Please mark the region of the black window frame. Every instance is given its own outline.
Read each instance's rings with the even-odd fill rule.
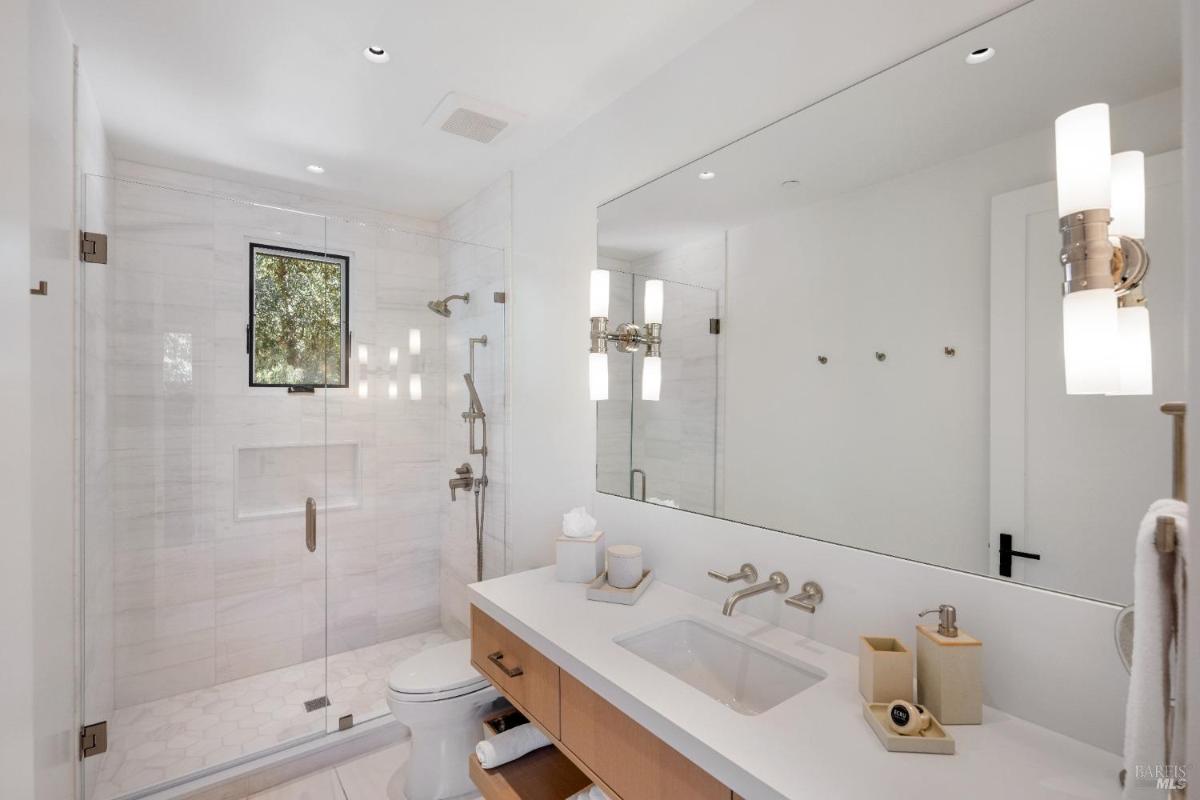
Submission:
[[[352,337],[350,329],[349,289],[350,285],[350,256],[346,255],[281,246],[274,243],[250,242],[248,247],[249,283],[248,293],[249,309],[249,321],[246,328],[246,346],[248,369],[248,385],[252,388],[281,388],[293,392],[310,392],[316,389],[349,388],[350,356]],[[255,266],[256,254],[261,251],[279,253],[333,263],[340,263],[342,272],[341,297],[341,383],[302,384],[272,384],[255,382],[254,338],[255,334]]]

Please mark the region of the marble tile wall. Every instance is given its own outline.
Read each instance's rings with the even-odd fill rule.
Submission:
[[[442,270],[451,265],[466,280],[471,270],[492,266],[502,291],[504,266],[493,250],[458,244],[446,251],[435,236],[436,224],[321,203],[303,197],[121,161],[112,189],[116,210],[110,237],[110,261],[87,309],[108,332],[88,350],[100,378],[86,412],[104,419],[90,438],[89,458],[109,466],[111,513],[93,503],[91,514],[109,519],[113,535],[113,692],[119,708],[439,627],[447,401],[445,346],[455,346],[454,375],[466,351],[424,303],[446,290]],[[248,245],[253,240],[351,255],[350,303],[353,340],[349,387],[290,397],[283,390],[248,388],[244,335],[248,300]],[[305,550],[303,514],[296,512],[255,519],[234,518],[235,448],[319,444],[325,441],[356,445],[359,489],[357,506],[322,511],[316,553]],[[502,509],[503,472],[489,465],[493,480],[489,507]],[[486,355],[480,372],[503,375],[503,346]],[[502,463],[503,414],[493,426],[493,463]],[[419,371],[424,381],[420,400],[409,397],[409,375]],[[421,355],[409,356],[409,330],[421,330]],[[305,215],[251,205],[244,200],[309,211]],[[499,359],[499,372],[485,361],[493,352]],[[487,332],[503,343],[503,325]],[[491,286],[477,289],[490,302]],[[463,403],[455,387],[454,410]]]
[[[456,467],[467,461],[478,475],[481,467],[480,456],[469,456],[467,423],[460,418],[470,402],[462,375],[469,370],[469,338],[487,335],[488,345],[476,347],[475,382],[488,419],[488,485],[484,502],[483,572],[485,579],[508,572],[506,536],[509,437],[506,364],[509,344],[505,322],[507,305],[494,302],[494,292],[507,292],[506,279],[511,237],[511,180],[507,175],[441,221],[441,296],[470,292],[471,302],[466,305],[456,304],[443,329],[446,366],[444,373],[445,409],[442,466],[438,475],[441,531],[440,566],[441,619],[445,630],[464,636],[468,629],[468,606],[465,587],[476,580],[476,536],[474,498],[468,493],[459,493],[457,502],[450,502],[446,483]],[[466,240],[491,246],[485,248],[460,243]]]

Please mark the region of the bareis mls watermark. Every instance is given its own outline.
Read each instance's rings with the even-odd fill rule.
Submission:
[[[1134,766],[1134,776],[1135,785],[1163,790],[1181,790],[1187,787],[1189,765],[1165,764],[1143,764]]]

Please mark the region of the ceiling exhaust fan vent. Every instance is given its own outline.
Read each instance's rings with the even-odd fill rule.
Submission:
[[[426,126],[480,143],[489,144],[495,141],[510,128],[513,123],[522,120],[522,115],[500,106],[451,92],[437,106],[426,121]]]
[[[442,131],[467,138],[486,144],[492,142],[509,125],[506,121],[464,108],[455,109],[440,127]]]

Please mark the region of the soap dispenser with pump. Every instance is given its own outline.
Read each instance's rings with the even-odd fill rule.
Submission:
[[[937,608],[918,613],[919,618],[934,613],[938,613],[938,626],[917,624],[917,702],[928,709],[942,725],[968,724],[980,724],[982,720],[982,642],[960,630],[957,625],[957,613],[954,606],[943,604]]]

